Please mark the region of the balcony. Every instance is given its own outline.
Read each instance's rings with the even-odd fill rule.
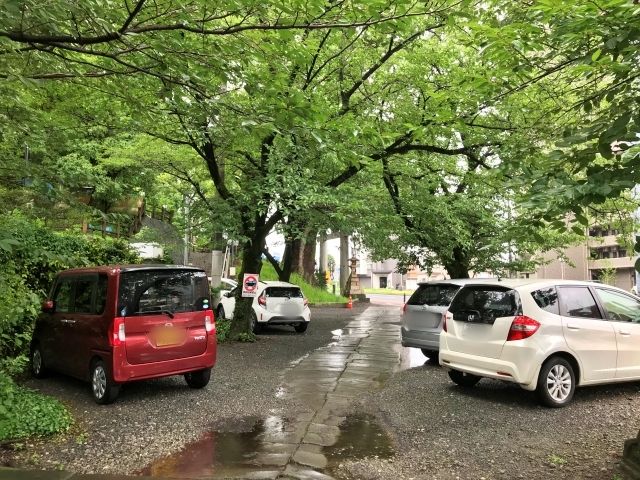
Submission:
[[[611,268],[619,269],[624,268],[634,268],[635,259],[627,257],[620,257],[618,258],[611,258],[595,260],[589,260],[589,268],[593,270],[597,270]]]

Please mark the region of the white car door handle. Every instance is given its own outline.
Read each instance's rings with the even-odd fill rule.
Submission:
[[[581,329],[577,326],[572,324],[567,324],[567,328],[570,330],[575,331],[577,331]]]
[[[619,330],[618,333],[623,336],[630,336],[631,334],[631,332],[624,330]]]

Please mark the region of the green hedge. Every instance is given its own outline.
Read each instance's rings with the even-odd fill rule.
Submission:
[[[27,362],[31,337],[35,319],[40,310],[40,303],[47,295],[55,275],[58,271],[69,268],[92,265],[137,263],[140,259],[130,248],[127,242],[115,239],[88,236],[79,232],[55,232],[40,221],[28,218],[18,213],[0,215],[0,440],[53,433],[66,429],[72,420],[66,409],[57,401],[16,385],[11,378],[24,371]]]

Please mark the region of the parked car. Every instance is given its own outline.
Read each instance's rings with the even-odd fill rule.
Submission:
[[[304,296],[299,286],[286,282],[272,281],[258,282],[256,297],[253,299],[252,310],[252,329],[256,334],[266,325],[292,325],[297,333],[302,333],[307,330],[310,320],[310,311],[307,300]],[[241,286],[237,286],[222,297],[216,311],[217,318],[232,318],[235,308],[235,295]]]
[[[56,370],[81,379],[91,381],[93,397],[97,403],[104,404],[114,401],[122,384],[130,381],[182,374],[190,388],[201,388],[207,385],[216,359],[216,333],[213,313],[209,305],[209,284],[205,272],[196,268],[176,266],[134,265],[130,266],[108,266],[67,270],[57,274],[48,300],[44,302],[42,314],[37,319],[31,345],[31,368],[34,376],[43,377],[48,370]]]
[[[227,293],[233,289],[238,285],[237,281],[233,279],[223,277],[220,282],[219,289],[215,295],[213,299],[212,305],[216,311],[220,303],[221,298]],[[211,281],[211,278],[208,279]]]
[[[408,347],[420,348],[423,354],[431,359],[437,360],[439,347],[439,337],[442,330],[442,323],[443,315],[449,306],[454,296],[465,283],[470,281],[467,279],[420,282],[417,288],[407,301],[403,308],[401,332],[401,342],[403,346]]]
[[[536,391],[541,404],[552,407],[563,407],[572,400],[576,386],[640,380],[640,299],[620,289],[603,284],[558,280],[502,280],[464,286],[455,296],[445,316],[445,323],[440,339],[440,364],[448,369],[451,381],[466,387],[471,387],[484,377],[516,383],[526,390]]]

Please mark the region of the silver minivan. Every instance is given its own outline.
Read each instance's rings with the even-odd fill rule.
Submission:
[[[433,360],[437,360],[439,348],[439,337],[442,330],[442,316],[461,287],[478,279],[451,279],[438,281],[421,282],[403,307],[402,325],[401,330],[402,346],[420,348],[423,354]]]

